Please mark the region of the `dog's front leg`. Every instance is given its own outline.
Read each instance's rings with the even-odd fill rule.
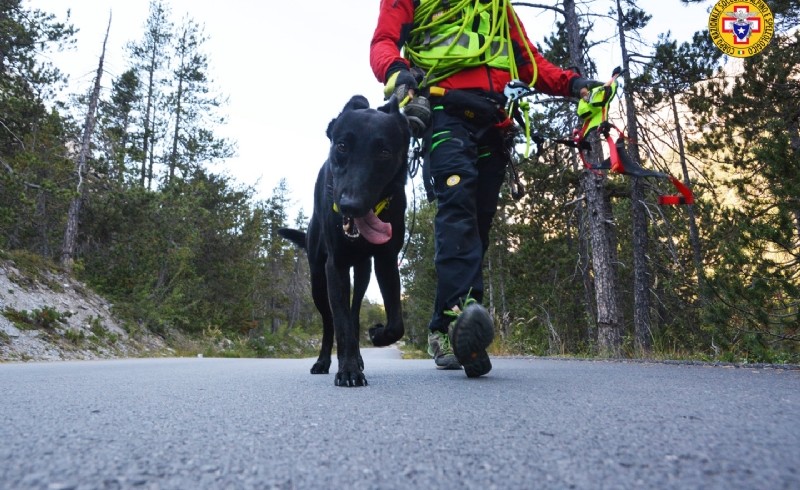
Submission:
[[[369,335],[373,345],[380,347],[389,345],[399,340],[404,334],[404,326],[402,318],[402,311],[400,297],[400,281],[397,263],[397,255],[387,254],[375,256],[375,271],[383,300],[387,318],[386,326],[378,324],[369,329]]]
[[[359,349],[357,335],[353,327],[350,312],[350,268],[336,263],[330,255],[326,264],[326,273],[328,281],[328,294],[333,317],[335,334],[337,343],[338,371],[335,378],[335,385],[348,387],[357,386],[367,386],[367,381],[359,364]]]

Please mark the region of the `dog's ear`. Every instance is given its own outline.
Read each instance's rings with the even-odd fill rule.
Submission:
[[[350,110],[365,109],[369,108],[369,102],[364,96],[360,95],[354,95],[348,102],[344,107],[342,111],[343,112]]]
[[[397,97],[393,94],[390,98],[386,104],[378,108],[379,111],[389,114],[395,113],[399,112],[399,103]]]
[[[365,109],[369,109],[369,102],[364,96],[360,95],[355,95],[350,99],[341,111],[340,115],[345,112],[352,110]],[[336,118],[332,119],[329,124],[327,128],[326,133],[329,139],[331,139],[333,127],[338,117]]]
[[[339,117],[335,118],[334,118],[330,121],[328,126],[326,130],[326,134],[330,141],[331,139],[332,141],[332,133],[334,125],[338,118]]]

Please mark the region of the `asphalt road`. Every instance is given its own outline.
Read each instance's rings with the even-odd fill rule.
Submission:
[[[462,372],[434,370],[432,360],[398,360],[394,349],[365,351],[367,388],[335,388],[332,375],[308,375],[313,360],[228,359],[176,359],[0,364],[0,488],[5,489],[299,489],[314,488],[399,489],[419,488],[582,489],[796,489],[800,488],[800,371],[633,363],[524,359],[494,359],[494,370],[486,377],[468,380]]]

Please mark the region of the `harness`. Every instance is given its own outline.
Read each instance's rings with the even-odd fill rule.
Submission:
[[[430,86],[464,69],[480,66],[487,66],[509,71],[512,79],[519,78],[511,34],[514,27],[519,34],[533,67],[532,87],[537,77],[537,69],[532,51],[526,40],[515,12],[510,6],[510,0],[421,0],[414,13],[414,25],[404,46],[404,55],[412,64],[426,72],[421,86]]]
[[[591,90],[587,96],[579,101],[577,114],[583,121],[581,128],[576,129],[571,140],[555,140],[555,142],[567,145],[578,149],[580,157],[585,167],[594,173],[602,175],[600,169],[635,177],[653,177],[669,180],[679,193],[675,195],[659,195],[658,203],[662,205],[669,205],[694,204],[694,197],[690,188],[678,179],[666,173],[645,169],[635,162],[628,154],[625,147],[626,138],[624,132],[608,121],[608,108],[617,91],[618,86],[617,79],[622,73],[621,68],[615,68],[611,80],[604,85]],[[593,165],[588,162],[584,153],[592,150],[591,146],[586,137],[593,131],[597,131],[607,143],[609,150],[609,157],[598,165]],[[616,131],[618,136],[615,142],[611,135],[611,129]]]

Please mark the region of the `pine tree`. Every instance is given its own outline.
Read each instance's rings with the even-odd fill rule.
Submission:
[[[222,102],[213,94],[209,76],[207,56],[202,52],[204,44],[208,39],[204,34],[201,26],[187,16],[183,19],[175,39],[175,56],[176,66],[172,74],[172,85],[174,89],[166,99],[167,110],[172,116],[171,123],[171,145],[167,152],[168,177],[166,181],[171,182],[175,177],[176,170],[181,170],[184,175],[188,174],[193,167],[232,156],[232,146],[227,140],[215,136],[212,128],[224,123],[224,119],[216,113]]]
[[[776,18],[776,32],[769,46],[759,54],[742,60],[739,69],[733,63],[725,65],[724,79],[696,87],[689,104],[696,116],[696,125],[705,129],[702,139],[690,142],[689,151],[698,152],[710,162],[717,161],[730,177],[725,184],[736,193],[735,203],[724,203],[713,226],[709,231],[715,265],[707,280],[714,298],[707,320],[714,325],[715,342],[724,350],[767,360],[777,355],[797,356],[800,337],[800,188],[800,83],[800,35],[794,29],[798,22],[796,2],[781,1],[771,5]]]
[[[435,248],[433,228],[433,223],[436,210],[435,204],[426,201],[418,200],[416,205],[410,206],[406,213],[407,231],[408,237],[400,268],[401,274],[401,279],[405,293],[402,307],[407,339],[422,348],[427,345],[428,325],[430,321],[434,303],[433,295],[436,290],[436,275],[434,263],[434,252]],[[422,189],[418,189],[417,195],[422,195]]]
[[[310,322],[308,320],[309,312],[314,309],[310,293],[309,270],[307,256],[304,250],[296,248],[286,250],[293,267],[290,274],[290,278],[287,292],[289,296],[288,327],[290,329],[298,325],[303,325],[305,319],[305,326],[309,326]],[[308,219],[301,208],[296,217],[293,228],[305,231],[308,223]]]
[[[639,98],[641,106],[649,108],[651,113],[656,113],[662,108],[670,109],[670,117],[664,119],[663,130],[669,142],[668,149],[677,154],[684,184],[694,186],[689,172],[690,156],[686,150],[688,122],[684,113],[688,95],[692,87],[711,79],[722,53],[713,44],[706,30],[694,34],[692,41],[679,44],[667,36],[661,36],[654,47],[653,55],[642,68],[641,74],[632,80],[632,94]],[[702,305],[707,305],[710,300],[705,284],[705,263],[695,205],[689,205],[685,207],[688,219],[689,236],[696,279],[695,289]],[[643,141],[649,143],[652,154],[659,155],[658,146],[665,140],[652,135],[643,135]],[[653,118],[649,124],[653,127],[658,127],[662,118]],[[666,164],[662,161],[655,163]]]
[[[72,135],[72,128],[67,119],[59,111],[48,106],[63,86],[65,78],[57,68],[38,54],[66,48],[73,43],[74,28],[66,22],[57,21],[55,17],[39,10],[26,8],[19,0],[0,1],[0,246],[27,249],[49,256],[58,248],[68,200],[64,182],[69,182],[70,161],[66,146]]]
[[[262,294],[263,298],[264,318],[270,333],[274,334],[278,332],[282,322],[287,321],[290,302],[288,296],[288,284],[294,264],[292,258],[294,246],[290,244],[278,234],[278,229],[286,227],[288,223],[288,214],[289,192],[285,178],[281,179],[277,186],[273,189],[271,197],[266,201],[264,208],[265,228],[262,232],[263,247],[265,263],[263,271],[264,279]]]
[[[143,82],[143,92],[137,101],[140,123],[141,137],[139,141],[141,146],[140,156],[139,185],[150,189],[154,176],[154,165],[156,158],[156,144],[163,136],[161,128],[166,117],[164,113],[165,108],[163,103],[165,70],[169,61],[169,47],[173,34],[173,24],[169,19],[170,9],[162,0],[151,0],[149,14],[146,21],[144,38],[128,46],[138,78]]]
[[[129,69],[112,82],[112,92],[109,101],[101,101],[99,122],[100,134],[98,138],[102,156],[108,163],[107,173],[118,187],[122,187],[126,180],[126,176],[132,174],[135,169],[129,168],[130,164],[142,158],[137,156],[136,134],[134,126],[134,110],[140,83],[135,70]]]

